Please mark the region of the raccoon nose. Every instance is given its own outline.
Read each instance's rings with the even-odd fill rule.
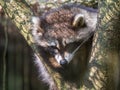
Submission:
[[[67,60],[65,59],[64,59],[60,61],[60,65],[64,67],[68,64]]]

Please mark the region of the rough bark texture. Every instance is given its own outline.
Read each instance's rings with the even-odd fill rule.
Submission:
[[[120,1],[118,0],[100,0],[99,3],[99,8],[98,23],[98,27],[96,33],[94,37],[94,41],[92,47],[92,51],[89,63],[88,64],[88,71],[86,74],[86,76],[83,83],[83,89],[88,90],[88,89],[103,90],[117,90],[119,89],[120,73],[120,65],[119,67],[120,61],[120,24],[119,26],[120,20],[120,9],[119,4],[120,6]]]
[[[18,27],[18,29],[21,34],[25,39],[28,43],[33,49],[37,53],[37,50],[35,49],[35,46],[33,44],[34,41],[32,40],[32,36],[30,35],[29,29],[30,29],[31,26],[31,21],[30,22],[32,14],[30,10],[29,4],[28,6],[26,2],[12,1],[12,0],[9,0],[5,2],[4,0],[1,0],[0,3],[1,4],[5,12],[8,16],[15,24]],[[79,88],[79,82],[81,79],[77,80],[77,78],[81,77],[79,76],[79,74],[74,76],[77,76],[77,78],[75,77],[77,81],[78,81],[73,84],[73,83],[69,82],[66,80],[65,82],[61,77],[61,75],[57,72],[51,70],[51,68],[47,66],[45,63],[44,60],[41,59],[49,73],[50,73],[51,77],[53,77],[53,79],[55,82],[59,90],[61,90],[61,89],[70,89],[70,90],[77,90]],[[71,79],[72,76],[70,76],[69,71],[71,71],[71,70],[66,70],[65,73],[68,74],[65,77],[67,77],[67,79]],[[74,68],[73,71],[71,73],[72,75],[74,75],[74,73],[72,73],[74,71],[75,73],[77,73],[77,71],[79,71],[79,69],[78,70],[76,70],[76,72],[74,71]],[[86,47],[83,48],[82,50],[84,51],[84,50]],[[87,56],[85,56],[86,59],[88,57],[88,55]],[[85,50],[85,53],[86,53],[86,50]],[[77,85],[78,87],[76,88]],[[82,3],[84,3],[83,1]],[[88,53],[89,51],[87,51]],[[84,60],[83,62],[85,62]],[[64,78],[65,80],[66,78]],[[73,79],[73,81],[75,80]],[[76,85],[76,83],[78,84]],[[79,57],[79,54],[78,54]],[[39,56],[39,57],[42,58]],[[78,58],[78,59],[80,59]],[[78,60],[78,61],[80,61]],[[80,73],[82,73],[80,72]],[[27,0],[26,1],[27,1]],[[80,52],[81,53],[81,52]],[[83,53],[83,52],[82,52]],[[79,64],[79,63],[78,63]],[[80,66],[80,65],[79,65]],[[82,65],[81,65],[82,66]],[[73,66],[74,67],[74,66]],[[84,67],[85,68],[85,67]],[[82,69],[83,70],[83,69]],[[68,77],[67,76],[68,76]],[[70,76],[70,77],[69,77]],[[4,89],[5,89],[5,88]]]
[[[29,30],[31,26],[31,21],[30,21],[32,14],[30,10],[30,7],[27,7],[25,3],[13,1],[9,2],[4,2],[3,0],[1,1],[0,2],[5,12],[8,16],[18,28],[18,29],[21,34],[32,48],[33,48],[34,51],[38,54],[35,46],[34,45],[34,41],[32,40],[32,36],[30,34]],[[79,89],[79,82],[81,80],[79,74],[81,74],[81,72],[77,72],[82,69],[80,68],[76,70],[77,67],[74,65],[72,65],[73,67],[70,66],[68,70],[68,67],[64,72],[63,74],[66,74],[62,79],[61,76],[58,72],[54,71],[47,65],[43,59],[39,56],[44,64],[49,73],[55,82],[58,88],[58,90],[67,89],[73,90],[77,90],[78,87]],[[85,62],[83,58],[81,61],[79,59],[78,57],[77,60],[79,63],[76,64],[80,67],[83,65],[78,65],[82,62]],[[84,53],[90,52],[85,50],[87,48],[85,47],[80,50],[85,52]],[[86,56],[80,55],[84,58],[85,56],[85,59],[89,56],[87,55],[88,56],[84,55]],[[4,86],[5,87],[4,90],[5,90],[6,87]],[[79,56],[79,55],[80,54],[76,55]],[[70,82],[71,80],[73,82]],[[69,72],[70,70],[70,74]],[[72,76],[73,74],[73,78]],[[68,81],[69,79],[70,81]],[[74,61],[75,63],[75,60]],[[71,68],[73,69],[70,69]],[[75,70],[77,71],[74,71]],[[74,77],[75,76],[77,77]],[[78,79],[79,77],[79,80]]]
[[[26,3],[19,2],[15,1],[10,1],[6,2],[3,0],[1,0],[0,3],[3,8],[5,12],[8,16],[15,24],[18,28],[19,32],[20,32],[27,42],[33,49],[34,50],[45,65],[46,68],[51,76],[55,82],[56,84],[57,82],[57,87],[61,87],[59,85],[60,80],[58,79],[60,78],[59,74],[56,74],[58,73],[52,71],[51,68],[46,65],[44,61],[41,57],[36,48],[35,47],[34,42],[30,34],[30,30],[29,30],[31,26],[31,19],[32,13],[30,9],[30,7],[28,7]],[[56,78],[57,77],[59,78]]]
[[[99,6],[100,7],[99,12],[99,19],[98,30],[95,35],[94,40],[92,52],[90,60],[88,64],[88,71],[84,79],[83,86],[81,89],[86,90],[94,89],[97,90],[104,90],[102,89],[111,90],[118,89],[119,83],[119,71],[120,65],[119,67],[120,61],[119,63],[120,51],[119,45],[120,46],[120,24],[119,26],[120,20],[120,7],[119,9],[120,1],[118,0],[103,0],[105,1],[100,1]],[[0,2],[4,9],[5,9],[5,13],[10,17],[19,29],[21,34],[22,34],[31,47],[34,49],[33,41],[29,32],[28,29],[31,27],[30,20],[32,14],[30,11],[29,7],[26,7],[26,5],[20,2],[14,2],[16,1],[10,2],[4,2],[4,0],[1,0]],[[65,89],[76,90],[76,89],[73,84],[70,83],[66,81],[67,82],[62,81],[61,77],[59,74],[59,73],[53,71],[45,64],[46,67],[55,81],[57,85],[57,87],[61,90],[61,89]],[[44,61],[41,62],[45,63]]]

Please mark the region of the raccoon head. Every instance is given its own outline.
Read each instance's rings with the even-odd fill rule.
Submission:
[[[54,10],[52,10],[48,12],[43,14],[42,16],[38,17],[33,17],[32,19],[33,25],[32,30],[32,34],[36,44],[44,48],[54,57],[59,64],[63,65],[67,64],[71,61],[74,56],[75,52],[77,51],[80,46],[81,45],[75,46],[77,47],[72,47],[72,52],[68,52],[67,49],[69,45],[70,44],[75,42],[84,41],[92,34],[90,33],[94,33],[96,27],[97,17],[97,13],[93,12],[89,10],[87,10],[75,5],[71,6],[66,6],[66,5],[64,6]]]

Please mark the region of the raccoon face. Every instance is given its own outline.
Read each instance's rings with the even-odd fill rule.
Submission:
[[[97,12],[91,9],[84,8],[78,5],[65,5],[61,7],[54,10],[51,10],[39,17],[33,17],[32,20],[33,24],[32,31],[31,31],[35,42],[37,45],[42,47],[52,55],[56,60],[59,64],[64,65],[70,62],[74,56],[75,52],[77,51],[80,46],[80,44],[76,46],[77,45],[74,45],[71,47],[75,49],[70,49],[73,51],[67,52],[69,44],[71,44],[75,42],[84,41],[88,38],[90,37],[90,35],[94,33],[96,27],[97,17]],[[75,46],[77,47],[72,47]]]

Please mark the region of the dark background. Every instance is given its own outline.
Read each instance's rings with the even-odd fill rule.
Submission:
[[[3,75],[5,71],[6,73],[6,80],[5,82],[6,86],[6,90],[45,90],[48,88],[44,85],[46,84],[41,84],[41,81],[37,71],[37,69],[34,63],[33,54],[31,49],[25,41],[23,37],[21,36],[16,27],[11,21],[2,17],[0,17],[0,90],[2,90],[3,84]],[[4,64],[6,67],[6,72],[3,66]],[[6,38],[7,38],[7,46],[6,43]],[[5,35],[6,32],[7,36],[7,37]],[[5,48],[7,48],[6,50],[5,52]],[[8,47],[5,47],[6,46]]]

